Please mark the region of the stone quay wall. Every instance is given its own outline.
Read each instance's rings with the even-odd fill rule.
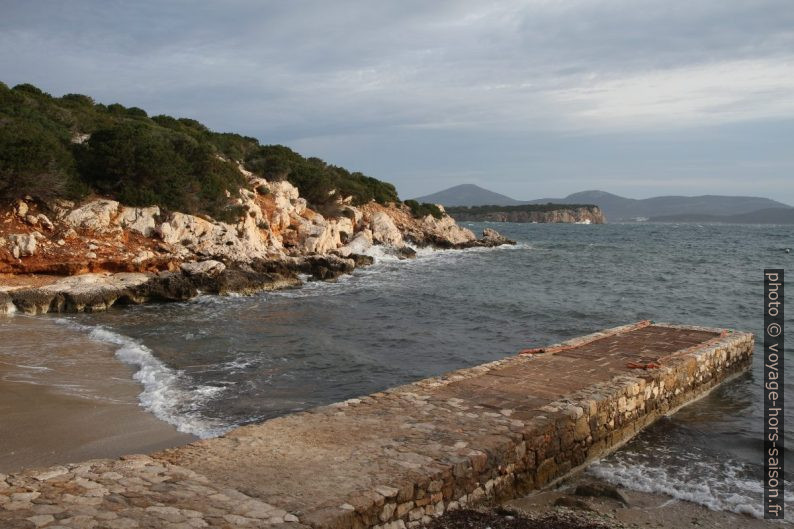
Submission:
[[[326,510],[304,521],[315,527],[398,529],[419,527],[445,511],[509,500],[543,487],[588,462],[604,456],[618,448],[655,420],[702,396],[725,380],[748,369],[751,363],[754,340],[753,334],[688,326],[669,327],[719,333],[714,339],[686,351],[665,367],[638,371],[615,377],[607,382],[600,382],[538,408],[544,413],[506,431],[495,431],[491,443],[483,444],[464,457],[443,469],[396,490],[381,492],[382,499],[375,495],[358,496],[353,509],[334,518]],[[534,354],[549,355],[559,350],[572,349],[596,340],[644,326],[642,323],[613,329],[558,344]],[[482,370],[496,369],[510,363],[509,359],[454,373],[446,377],[419,382],[417,386],[428,387],[482,374]],[[394,391],[411,391],[412,386]]]

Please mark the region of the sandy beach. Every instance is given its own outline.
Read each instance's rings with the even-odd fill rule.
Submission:
[[[26,468],[46,466],[103,457],[114,457],[131,453],[143,453],[190,442],[196,437],[178,432],[173,426],[158,419],[139,406],[137,397],[142,388],[132,377],[134,369],[115,359],[112,345],[90,341],[86,336],[47,318],[28,318],[19,315],[3,319],[0,328],[0,472],[7,473]]]

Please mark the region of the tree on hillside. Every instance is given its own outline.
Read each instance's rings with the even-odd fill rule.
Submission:
[[[79,187],[74,179],[73,166],[71,155],[58,138],[36,124],[14,119],[0,118],[0,198],[11,199],[27,195],[42,199],[47,199],[60,196],[72,196],[78,191]]]

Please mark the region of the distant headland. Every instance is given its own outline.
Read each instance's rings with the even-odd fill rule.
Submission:
[[[558,210],[564,205],[571,208],[583,205],[597,206],[608,221],[711,222],[740,223],[762,223],[783,224],[794,223],[794,209],[788,205],[771,199],[759,197],[710,195],[696,196],[662,196],[643,199],[633,199],[598,190],[583,191],[560,198],[543,198],[522,201],[470,184],[462,184],[428,195],[417,197],[417,201],[441,204],[460,220],[464,218],[452,213],[462,206],[501,206],[500,211],[513,211],[512,216],[521,209],[511,210],[503,206],[517,207],[528,205],[555,205]]]

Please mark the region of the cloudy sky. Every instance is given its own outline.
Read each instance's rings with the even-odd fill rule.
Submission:
[[[564,195],[586,189],[601,189],[637,198],[663,194],[743,194],[769,196],[794,205],[794,9],[790,0],[668,0],[352,1],[88,1],[0,0],[0,80],[9,85],[28,81],[53,94],[85,93],[104,103],[119,102],[158,113],[197,118],[215,130],[240,132],[394,182],[405,199],[461,183],[474,183],[522,199]]]

